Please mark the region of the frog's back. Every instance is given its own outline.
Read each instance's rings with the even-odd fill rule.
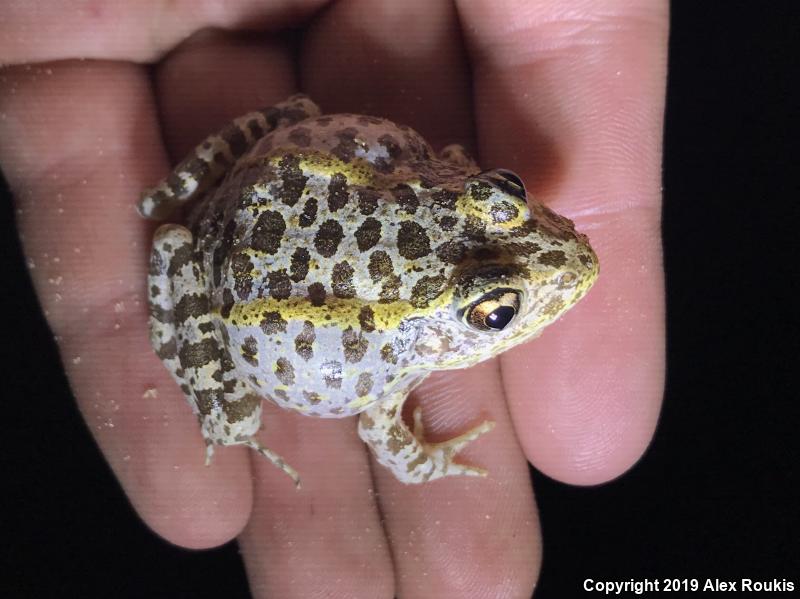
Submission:
[[[276,401],[323,415],[343,415],[359,411],[371,401],[371,388],[380,385],[380,395],[409,383],[402,377],[395,377],[398,358],[417,336],[409,317],[434,309],[434,300],[446,293],[451,267],[435,250],[446,244],[448,219],[439,227],[443,209],[453,211],[456,192],[423,187],[416,170],[418,161],[431,162],[428,145],[413,131],[373,117],[342,115],[307,120],[269,135],[244,158],[194,212],[193,229],[206,271],[212,308],[216,312],[237,366],[250,373],[250,380]]]

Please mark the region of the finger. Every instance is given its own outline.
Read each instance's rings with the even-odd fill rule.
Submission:
[[[141,67],[109,63],[62,63],[4,71],[0,92],[0,162],[17,199],[19,226],[35,287],[59,345],[65,367],[81,411],[136,510],[155,531],[176,544],[205,548],[228,540],[242,528],[250,508],[249,471],[244,453],[231,452],[209,468],[203,467],[203,444],[193,417],[149,345],[145,291],[147,256],[145,225],[133,208],[141,189],[151,182],[163,158],[148,81]]]
[[[251,587],[256,596],[310,596],[337,586],[344,596],[364,597],[380,586],[392,585],[388,551],[370,490],[369,464],[352,419],[323,422],[264,405],[264,431],[259,437],[266,446],[276,450],[300,473],[303,488],[298,492],[283,473],[257,456],[253,456],[255,479],[254,513],[248,526],[240,538]],[[167,59],[157,73],[160,106],[171,153],[177,160],[209,132],[214,131],[236,116],[285,99],[296,90],[289,46],[283,43],[215,34],[198,36]]]
[[[278,439],[302,477],[302,488],[297,491],[285,480],[286,476],[264,460],[254,459],[256,477],[253,514],[249,525],[239,540],[253,595],[257,598],[287,597],[393,597],[394,586],[389,545],[384,534],[372,485],[369,461],[352,418],[341,420],[317,419],[271,407],[264,414],[265,429],[263,439]]]
[[[266,28],[276,31],[284,27],[296,26],[325,4],[327,0],[287,0],[265,3],[260,0],[240,0],[233,2],[165,2],[161,0],[147,0],[136,2],[119,2],[111,0],[102,0],[82,6],[59,2],[5,2],[3,18],[0,22],[0,53],[4,64],[13,64],[61,60],[70,58],[125,60],[141,62],[156,61],[195,31],[210,28],[256,30]]]
[[[513,418],[525,452],[536,466],[553,477],[576,483],[596,483],[618,476],[640,456],[652,436],[662,397],[664,370],[664,309],[660,235],[660,156],[668,22],[666,3],[623,0],[526,3],[518,0],[500,2],[461,2],[459,6],[474,64],[477,120],[482,154],[498,164],[517,169],[530,182],[534,195],[575,220],[579,230],[588,234],[600,260],[601,276],[587,298],[538,340],[502,356],[502,372]]]
[[[464,451],[461,460],[490,469],[488,479],[453,478],[422,485],[404,486],[378,464],[372,465],[387,533],[392,545],[398,596],[489,596],[501,589],[511,595],[530,591],[539,556],[537,523],[525,459],[517,445],[505,411],[496,364],[488,364],[472,370],[445,374],[420,387],[417,393],[432,440],[450,438],[487,418],[497,421],[497,427]],[[338,3],[317,21],[303,48],[303,82],[327,110],[362,111],[404,122],[420,131],[436,148],[448,143],[468,141],[472,138],[469,71],[460,45],[460,34],[451,4],[371,2]],[[522,533],[505,535],[515,527]],[[335,43],[346,38],[347,44]]]

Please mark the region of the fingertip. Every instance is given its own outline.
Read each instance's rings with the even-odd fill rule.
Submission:
[[[202,449],[187,459],[197,458],[192,463],[183,465],[155,462],[133,475],[137,490],[128,494],[135,509],[146,524],[158,535],[173,544],[190,549],[209,549],[226,543],[237,537],[247,524],[252,507],[251,470],[246,448],[227,447],[218,449],[210,466],[203,466]],[[120,479],[125,487],[126,476],[121,473]]]

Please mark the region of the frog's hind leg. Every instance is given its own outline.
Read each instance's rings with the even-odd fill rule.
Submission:
[[[247,384],[234,378],[232,362],[214,322],[202,269],[195,252],[191,232],[181,225],[163,225],[157,230],[154,238],[149,277],[151,340],[156,351],[180,386],[201,424],[201,430],[206,442],[206,464],[210,463],[215,445],[245,445],[257,451],[286,473],[299,485],[298,473],[276,453],[260,444],[255,438],[261,423],[261,398],[250,390]]]
[[[296,95],[271,107],[249,113],[232,121],[220,131],[209,136],[172,170],[168,177],[143,194],[138,206],[139,211],[143,216],[156,220],[164,220],[179,206],[195,198],[222,178],[225,172],[261,138],[277,128],[289,125],[320,114],[319,108],[306,96]]]
[[[378,461],[391,470],[398,480],[405,483],[419,483],[451,475],[484,476],[488,473],[483,469],[455,463],[452,458],[467,444],[494,427],[494,422],[486,421],[448,441],[433,443],[425,441],[420,407],[414,410],[414,431],[409,430],[402,418],[402,407],[406,397],[406,393],[400,393],[368,409],[360,416],[358,429],[360,437],[373,451]]]

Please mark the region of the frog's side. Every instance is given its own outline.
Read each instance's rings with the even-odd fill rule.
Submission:
[[[297,472],[253,437],[260,427],[261,399],[313,416],[342,417],[360,414],[359,433],[381,462],[403,482],[418,482],[453,474],[480,475],[484,471],[452,462],[453,454],[492,426],[488,421],[450,441],[426,444],[418,410],[412,432],[401,419],[402,405],[409,393],[430,371],[469,366],[534,336],[586,294],[598,272],[597,260],[585,237],[575,232],[571,222],[532,200],[528,206],[522,182],[506,170],[481,173],[459,146],[449,146],[437,156],[416,132],[383,119],[354,115],[320,116],[316,105],[299,95],[271,108],[244,116],[204,142],[165,181],[144,196],[139,209],[145,217],[164,218],[185,201],[199,199],[188,215],[188,227],[164,224],[155,235],[149,281],[152,344],[198,414],[210,457],[215,445],[245,444],[262,453],[298,481]]]

